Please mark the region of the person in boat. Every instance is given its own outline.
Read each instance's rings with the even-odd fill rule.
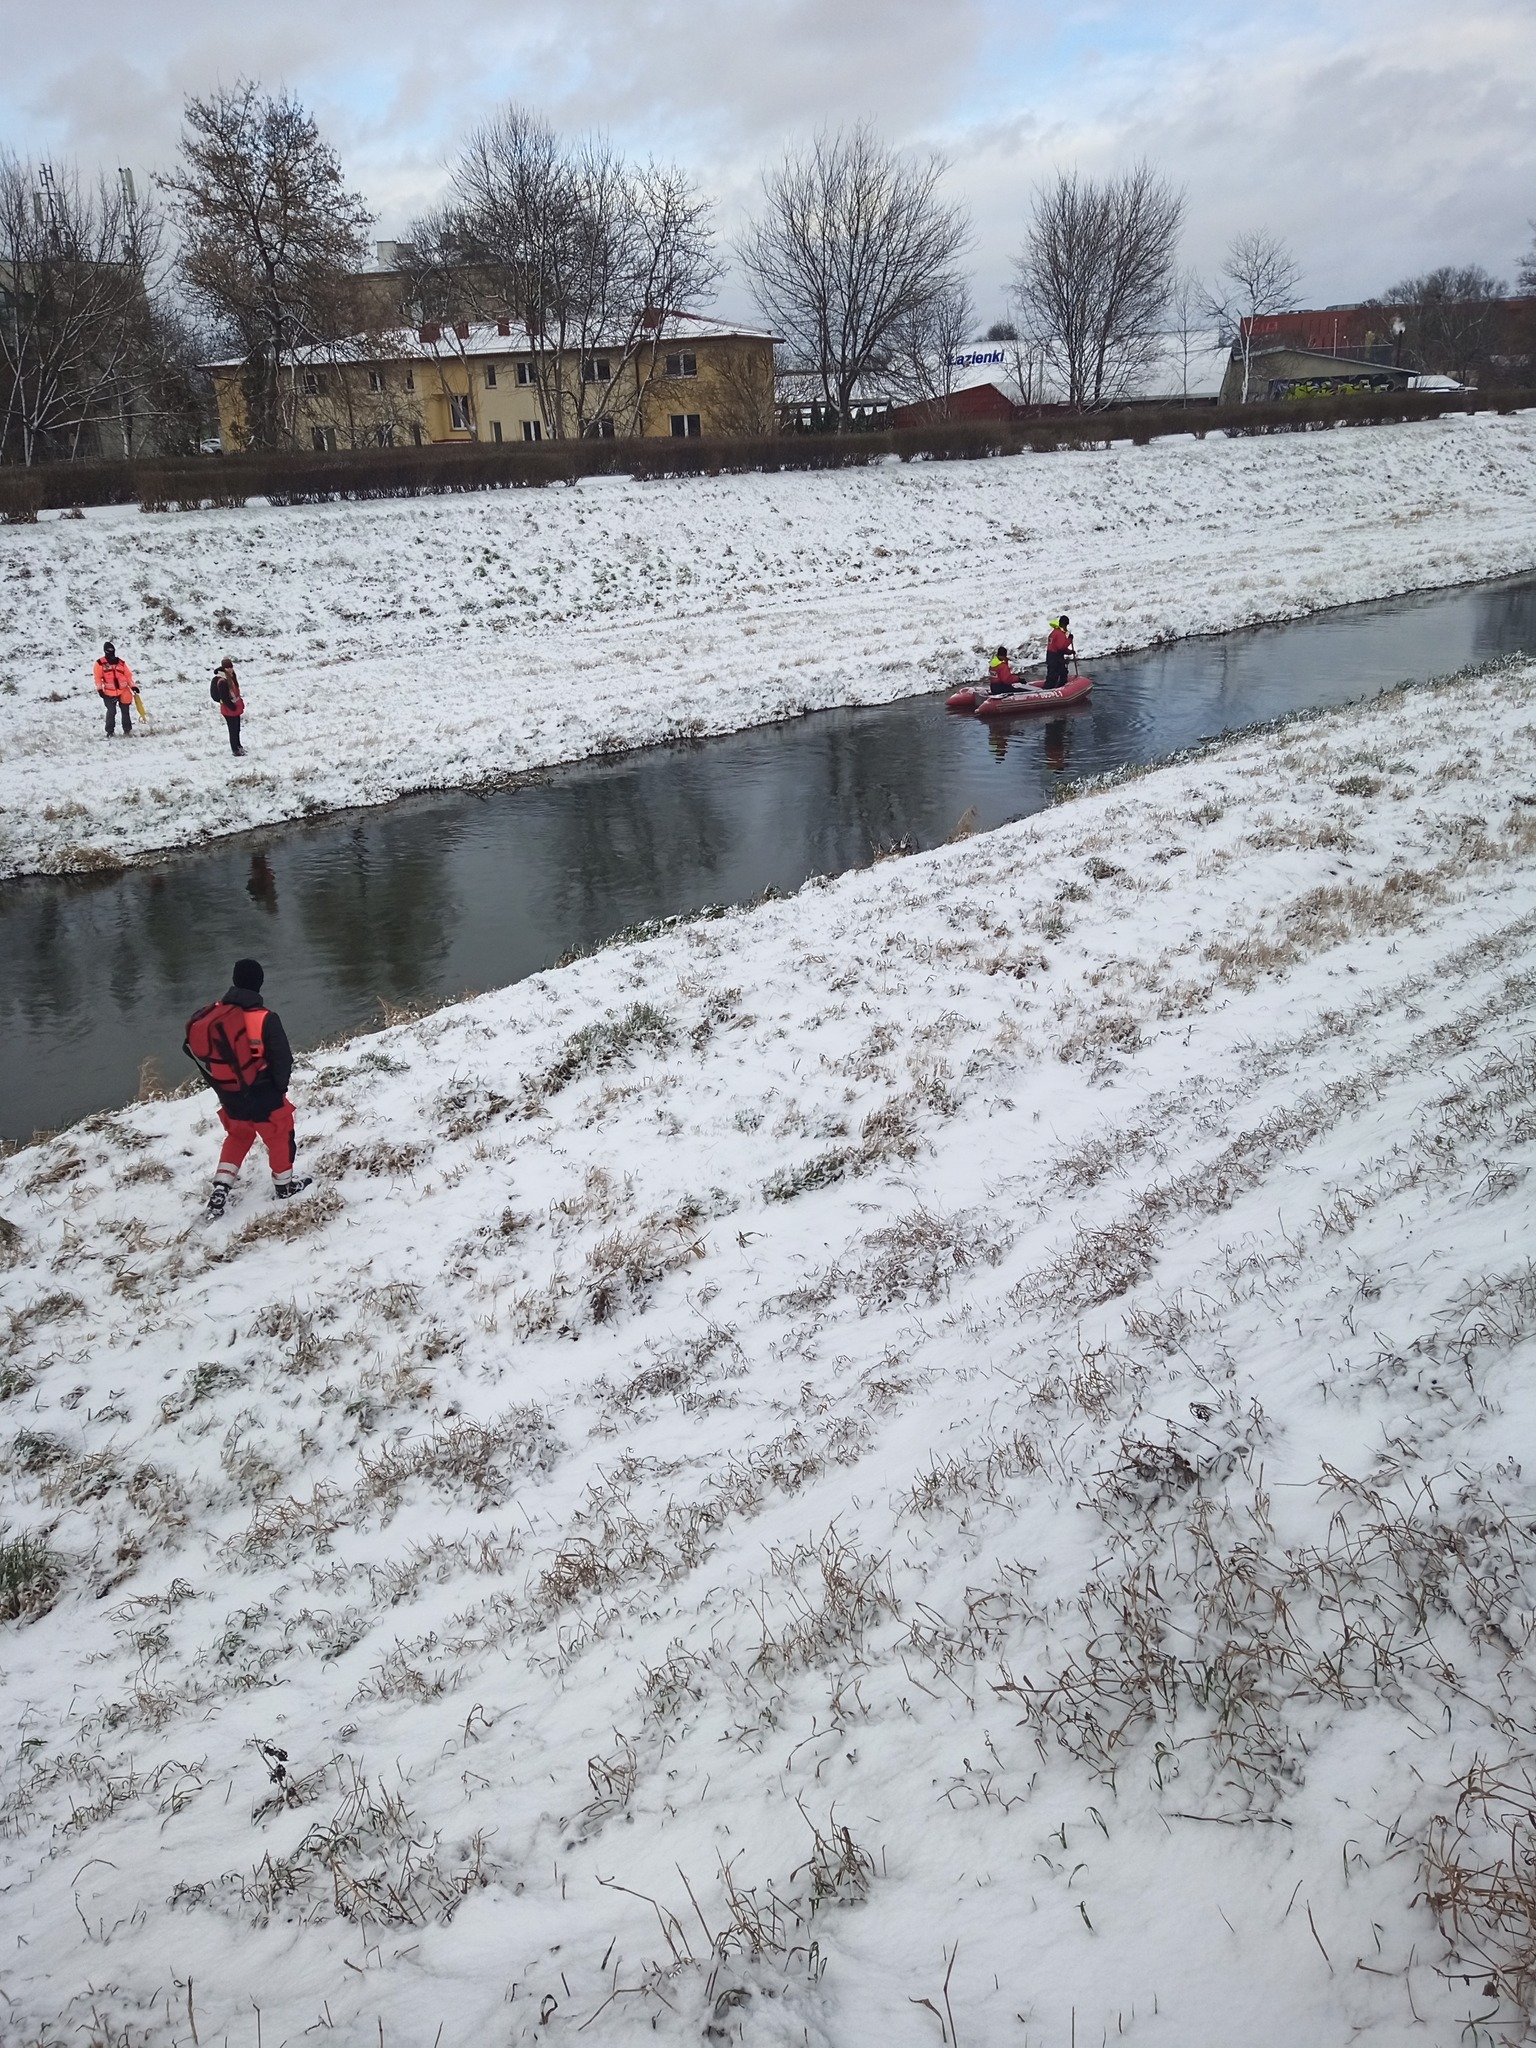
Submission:
[[[1069,678],[1069,657],[1075,660],[1076,652],[1068,615],[1062,614],[1058,620],[1052,622],[1047,642],[1045,688],[1052,689],[1064,687]]]
[[[1020,686],[1020,682],[1012,670],[1006,646],[999,646],[989,663],[988,676],[990,694],[1011,694]]]

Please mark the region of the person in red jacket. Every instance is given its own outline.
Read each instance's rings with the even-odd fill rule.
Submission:
[[[132,735],[131,712],[135,686],[132,670],[117,656],[114,644],[110,640],[104,643],[103,654],[94,664],[94,681],[96,690],[104,702],[106,736],[113,737],[117,715],[120,711],[124,737]]]
[[[218,703],[226,723],[231,751],[237,757],[245,753],[240,741],[240,726],[245,706],[232,660],[226,655],[215,671],[210,688],[212,701]]]
[[[259,1137],[269,1156],[275,1197],[287,1200],[312,1184],[310,1178],[294,1177],[296,1145],[293,1107],[285,1095],[294,1064],[291,1049],[279,1016],[264,1007],[260,992],[265,974],[260,962],[247,958],[235,961],[231,986],[221,1000],[196,1013],[188,1025],[184,1048],[219,1096],[219,1119],[226,1133],[206,1211],[210,1218],[222,1217],[242,1163]]]
[[[988,674],[989,691],[993,694],[1012,694],[1018,686],[1019,680],[1012,670],[1006,646],[999,646],[989,663]]]
[[[1047,643],[1045,688],[1059,688],[1065,685],[1069,676],[1069,655],[1075,658],[1075,644],[1069,628],[1069,617],[1064,613],[1052,624]]]

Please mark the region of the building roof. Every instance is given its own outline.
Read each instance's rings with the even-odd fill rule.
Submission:
[[[437,362],[458,357],[517,356],[534,354],[536,343],[523,322],[445,322],[396,329],[374,337],[350,337],[340,343],[306,345],[293,351],[295,364],[325,367],[347,362],[364,363],[383,360]],[[704,339],[749,339],[777,343],[780,338],[770,332],[694,314],[667,312],[656,329],[643,330],[646,339],[665,344]],[[621,351],[628,345],[621,336],[586,343],[586,353],[604,348]],[[243,368],[243,358],[228,358],[202,365],[210,371]]]

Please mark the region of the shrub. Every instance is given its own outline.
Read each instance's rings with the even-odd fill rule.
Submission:
[[[1009,454],[1101,447],[1118,438],[1144,445],[1159,435],[1225,433],[1245,436],[1437,418],[1447,414],[1492,409],[1504,412],[1536,402],[1531,392],[1437,393],[1348,394],[1229,407],[1208,405],[1141,407],[1087,414],[1062,410],[1005,422],[941,421],[920,427],[833,435],[787,433],[754,437],[676,440],[659,438],[318,451],[258,451],[137,463],[58,461],[23,470],[0,468],[0,522],[29,523],[40,510],[138,502],[145,511],[196,505],[241,505],[255,495],[281,506],[542,486],[597,475],[665,476],[834,469],[867,466],[895,455],[904,460],[969,460]]]

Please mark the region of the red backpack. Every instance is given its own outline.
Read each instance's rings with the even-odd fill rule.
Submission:
[[[252,1086],[267,1068],[263,1042],[266,1010],[248,1011],[237,1005],[222,1000],[200,1009],[188,1022],[183,1049],[219,1094],[236,1093]]]

